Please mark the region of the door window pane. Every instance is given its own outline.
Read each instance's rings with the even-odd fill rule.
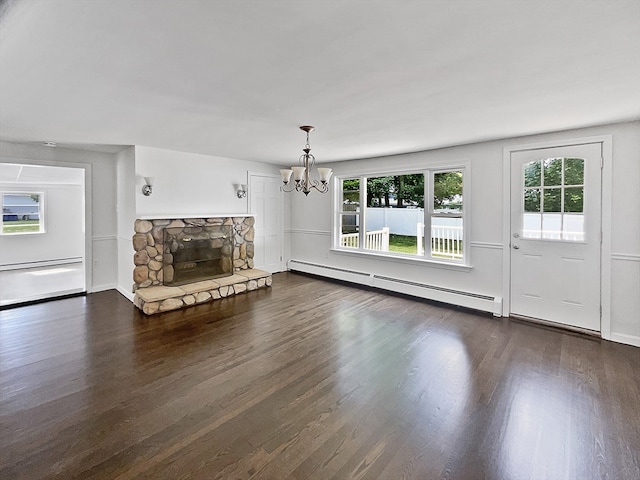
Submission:
[[[563,159],[559,158],[553,158],[544,160],[544,186],[557,186],[562,185],[562,167]]]
[[[584,187],[569,187],[564,189],[564,212],[578,213],[582,213],[583,209]]]
[[[564,240],[575,241],[584,241],[584,215],[578,214],[572,214],[568,215],[564,215],[563,222],[563,228],[562,237]]]
[[[541,212],[541,193],[540,189],[530,189],[524,191],[524,212]]]
[[[575,158],[565,158],[564,161],[564,185],[584,185],[584,160]]]
[[[562,214],[558,213],[544,213],[542,216],[542,238],[544,239],[557,240],[561,239],[562,233]]]
[[[541,161],[533,161],[535,162],[530,162],[524,165],[524,187],[534,187],[541,186]]]
[[[545,188],[544,191],[543,212],[562,212],[561,197],[561,188]]]
[[[525,238],[530,238],[537,239],[541,238],[542,226],[542,215],[538,213],[525,213],[523,216],[523,231],[522,236]]]

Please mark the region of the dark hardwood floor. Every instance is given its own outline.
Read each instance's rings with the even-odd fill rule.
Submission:
[[[538,326],[351,287],[291,273],[275,274],[273,287],[174,312],[146,318],[115,290],[0,312],[0,479],[399,479],[640,479],[640,349]]]

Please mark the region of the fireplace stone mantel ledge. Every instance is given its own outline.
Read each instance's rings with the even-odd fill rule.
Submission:
[[[211,280],[206,280],[178,286],[165,286],[159,285],[136,289],[134,300],[134,304],[147,315],[151,315],[167,311],[174,310],[197,304],[208,302],[250,291],[272,286],[272,278],[271,273],[257,269],[245,269],[232,275]]]
[[[161,219],[168,220],[181,219],[204,218],[217,218],[240,217],[255,217],[257,214],[249,213],[228,213],[226,214],[194,214],[184,215],[176,214],[166,215],[158,214],[137,216],[138,219],[143,220],[152,220]]]

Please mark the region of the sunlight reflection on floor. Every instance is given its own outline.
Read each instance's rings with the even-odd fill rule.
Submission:
[[[74,293],[85,291],[84,267],[82,261],[69,264],[35,268],[0,271],[0,305],[7,305]]]

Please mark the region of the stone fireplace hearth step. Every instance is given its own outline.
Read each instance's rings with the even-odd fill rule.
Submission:
[[[237,294],[271,286],[272,276],[268,272],[256,269],[244,269],[230,276],[176,286],[164,286],[160,285],[137,289],[134,298],[134,304],[147,315],[183,308],[196,304],[204,303]]]

